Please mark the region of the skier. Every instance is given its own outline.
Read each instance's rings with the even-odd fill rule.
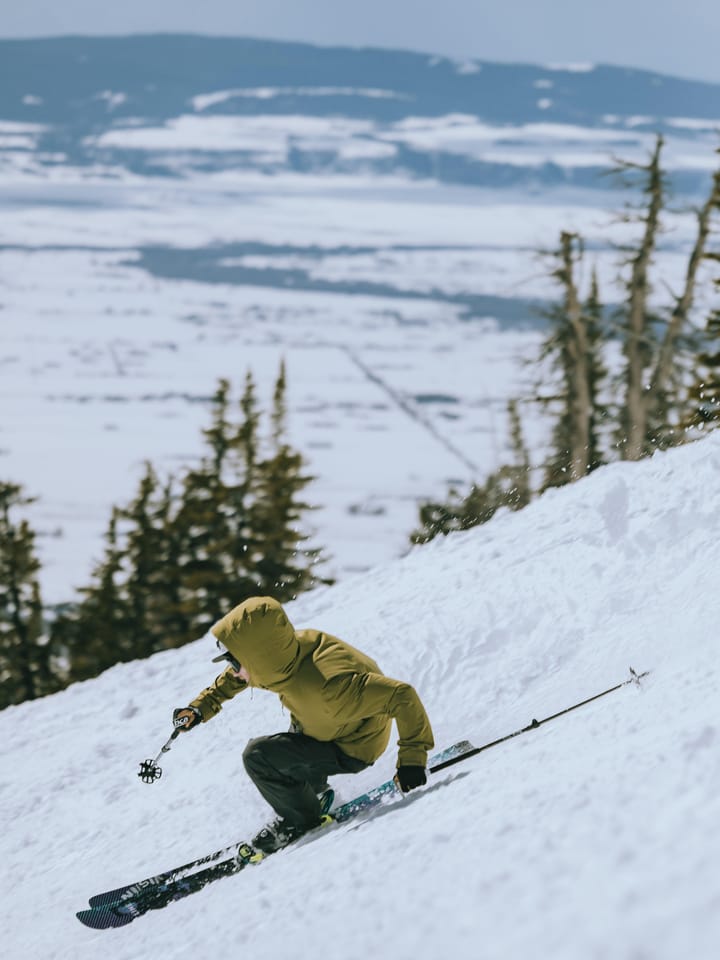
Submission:
[[[269,597],[255,597],[239,605],[214,625],[211,631],[221,652],[212,662],[227,661],[228,667],[187,706],[174,711],[173,719],[185,732],[217,715],[223,703],[250,686],[274,691],[291,714],[291,731],[250,740],[243,754],[245,770],[279,818],[261,830],[251,843],[263,853],[274,852],[322,823],[320,794],[327,789],[328,775],[357,773],[371,765],[386,750],[394,718],[400,735],[395,782],[404,793],[426,783],[427,752],[434,745],[431,727],[423,705],[412,686],[384,676],[374,660],[335,637],[313,629],[294,630],[279,602]]]

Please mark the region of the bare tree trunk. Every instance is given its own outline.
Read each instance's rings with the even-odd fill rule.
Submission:
[[[607,374],[602,360],[600,343],[605,339],[603,332],[603,310],[601,304],[597,271],[594,267],[591,278],[591,286],[589,296],[584,305],[585,326],[589,349],[588,360],[588,368],[590,403],[589,434],[589,469],[594,471],[603,461],[599,435],[600,423],[606,412],[600,401],[599,395],[601,384]]]
[[[520,415],[517,400],[512,399],[508,404],[508,412],[511,430],[511,439],[513,454],[513,468],[515,476],[517,503],[521,506],[525,506],[530,502],[532,494],[530,480],[531,476],[530,455],[524,440]]]
[[[649,201],[644,232],[639,251],[632,261],[632,272],[628,287],[629,294],[628,309],[628,327],[625,338],[624,351],[627,363],[624,426],[625,435],[621,447],[623,459],[636,460],[643,456],[645,449],[647,414],[644,392],[644,382],[647,348],[647,305],[650,289],[648,273],[655,246],[663,200],[663,179],[659,161],[664,139],[658,136],[654,153],[647,167]]]
[[[589,368],[589,345],[586,325],[573,273],[573,234],[563,233],[561,237],[561,252],[566,292],[566,313],[571,332],[567,345],[569,360],[568,395],[568,412],[570,420],[570,473],[572,482],[588,474],[590,467],[590,425],[592,413]]]
[[[667,411],[667,391],[672,378],[677,340],[686,324],[694,298],[698,270],[704,257],[710,230],[711,215],[715,207],[720,207],[720,170],[714,174],[712,189],[704,206],[697,212],[698,226],[696,241],[688,262],[683,292],[677,299],[661,345],[657,360],[648,389],[645,394],[645,421],[649,426],[653,421],[658,422],[664,419]]]

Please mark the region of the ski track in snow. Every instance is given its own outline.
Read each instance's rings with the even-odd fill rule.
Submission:
[[[720,438],[719,434],[641,463],[611,465],[569,488],[548,493],[519,514],[501,513],[489,524],[415,549],[402,560],[301,598],[287,608],[293,623],[332,631],[376,656],[387,673],[414,682],[428,708],[439,747],[466,736],[481,745],[627,679],[629,667],[652,671],[638,690],[633,684],[441,774],[395,809],[299,846],[120,930],[88,931],[73,917],[92,893],[137,879],[251,834],[269,813],[242,771],[241,752],[248,737],[287,727],[276,697],[260,691],[241,695],[210,723],[177,742],[163,760],[164,777],[150,788],[135,777],[139,760],[156,754],[169,733],[171,708],[183,704],[214,676],[207,640],[108,671],[98,679],[0,713],[4,960],[24,957],[122,960],[251,954],[254,960],[327,955],[353,960],[367,957],[592,960],[709,960],[718,956],[720,917],[717,826],[720,816],[717,626],[720,619],[717,573],[720,556]],[[392,747],[372,770],[336,781],[345,799],[391,775],[396,755]]]

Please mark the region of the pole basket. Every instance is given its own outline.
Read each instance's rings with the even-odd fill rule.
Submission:
[[[162,770],[154,760],[146,760],[140,763],[140,770],[138,773],[138,777],[145,783],[152,783],[160,778],[162,774]]]

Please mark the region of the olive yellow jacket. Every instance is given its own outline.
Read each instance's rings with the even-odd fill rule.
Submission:
[[[423,705],[412,686],[384,676],[372,659],[336,637],[316,630],[295,630],[278,602],[268,596],[248,599],[234,609],[212,627],[212,633],[245,668],[250,678],[249,684],[235,676],[229,667],[192,702],[206,722],[221,710],[222,704],[250,686],[274,691],[290,712],[295,729],[320,741],[334,741],[347,755],[372,764],[387,748],[393,718],[399,731],[399,751],[397,765],[426,765],[428,750],[434,746],[432,730]]]

